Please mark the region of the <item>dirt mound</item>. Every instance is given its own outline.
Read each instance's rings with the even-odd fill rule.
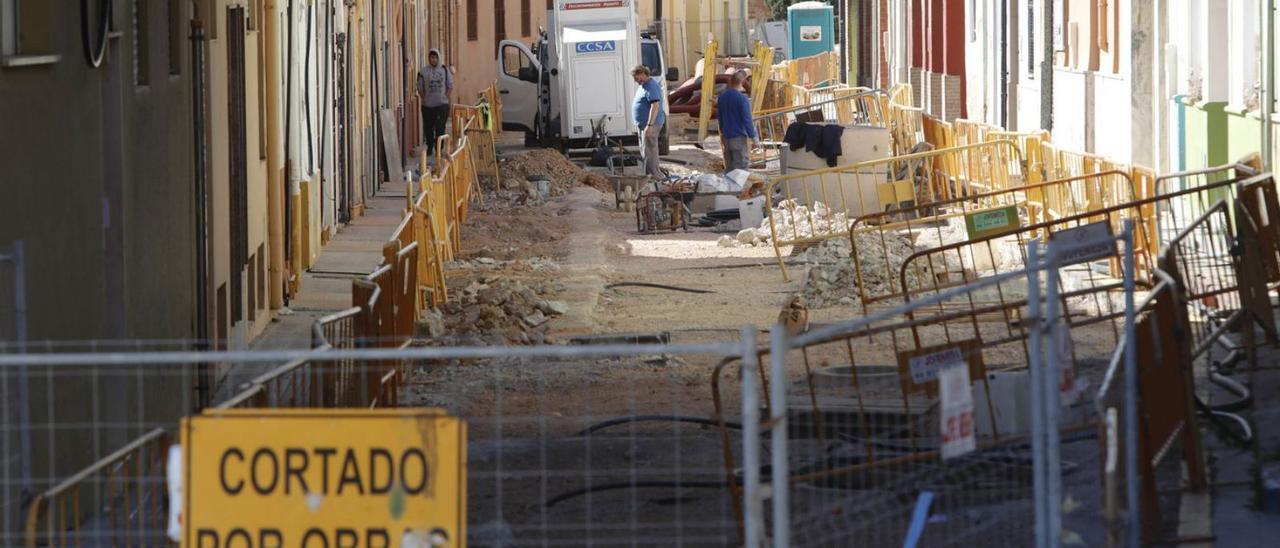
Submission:
[[[502,186],[509,189],[523,187],[529,175],[544,175],[551,181],[551,195],[562,195],[579,186],[586,185],[603,191],[610,190],[609,181],[602,175],[590,172],[573,163],[561,153],[550,149],[535,149],[522,154],[505,158],[500,161],[500,178]]]

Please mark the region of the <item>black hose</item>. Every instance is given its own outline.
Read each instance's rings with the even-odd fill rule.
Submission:
[[[545,503],[545,507],[550,507],[561,502],[587,494],[602,491],[641,488],[658,488],[662,487],[677,488],[723,488],[728,487],[728,483],[724,481],[692,480],[639,480],[637,481],[620,482],[601,484],[579,489],[558,495],[550,499]]]
[[[655,283],[639,282],[619,282],[621,283],[609,284],[604,289],[612,289],[620,287],[645,287],[699,294],[712,294],[716,291],[688,288]]]
[[[101,66],[108,45],[109,35],[109,27],[113,5],[112,0],[98,0],[100,11],[98,21],[98,32],[99,36],[96,47],[93,42],[89,19],[89,0],[81,0],[81,34],[83,50],[86,60],[91,68],[97,68]]]
[[[1248,388],[1236,381],[1220,373],[1216,370],[1211,370],[1209,374],[1209,380],[1225,390],[1237,396],[1237,400],[1210,405],[1209,408],[1214,411],[1225,411],[1229,412],[1240,411],[1248,408],[1252,404],[1253,400],[1252,395]]]
[[[587,436],[595,432],[619,425],[638,422],[656,422],[660,421],[671,422],[679,422],[712,426],[719,426],[720,422],[710,419],[699,417],[672,415],[634,415],[632,416],[620,417],[597,423],[577,433],[577,436]],[[737,423],[725,422],[726,427],[732,429],[742,429],[741,425]]]
[[[1204,402],[1200,397],[1196,396],[1193,401],[1198,412],[1215,427],[1223,435],[1231,441],[1242,447],[1251,447],[1254,441],[1252,430],[1246,419],[1234,413],[1216,410]],[[1236,423],[1235,428],[1225,422],[1226,418]]]

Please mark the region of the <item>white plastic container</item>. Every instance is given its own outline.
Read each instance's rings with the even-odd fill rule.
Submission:
[[[763,210],[764,200],[764,196],[757,196],[746,200],[738,200],[738,206],[741,224],[742,228],[758,227],[764,219],[764,214]]]

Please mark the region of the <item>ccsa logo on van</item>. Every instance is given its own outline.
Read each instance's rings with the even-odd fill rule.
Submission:
[[[575,45],[575,51],[578,53],[599,53],[612,52],[616,51],[616,41],[594,41],[592,42],[580,42]]]

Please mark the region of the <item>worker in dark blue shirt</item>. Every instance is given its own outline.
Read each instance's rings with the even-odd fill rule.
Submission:
[[[737,71],[731,76],[730,85],[718,98],[717,107],[721,144],[726,173],[739,169],[748,170],[750,162],[750,143],[758,143],[759,138],[752,117],[751,102],[743,92],[743,86],[746,76],[745,71]]]

